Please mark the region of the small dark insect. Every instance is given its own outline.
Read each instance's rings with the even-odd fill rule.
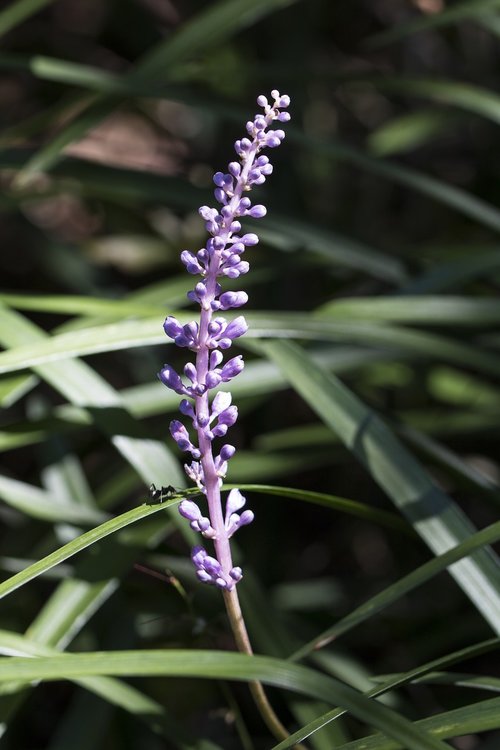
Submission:
[[[149,488],[149,500],[150,504],[157,503],[162,503],[176,494],[177,494],[177,491],[171,484],[166,487],[156,488],[155,484],[152,483]]]

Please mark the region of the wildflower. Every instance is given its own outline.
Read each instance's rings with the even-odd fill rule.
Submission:
[[[204,248],[195,253],[186,250],[181,253],[181,259],[188,273],[202,277],[186,296],[200,306],[200,319],[183,325],[173,316],[168,316],[164,323],[164,331],[178,346],[193,351],[196,356],[195,363],[189,362],[184,366],[184,378],[166,363],[157,375],[165,385],[185,398],[180,403],[180,412],[190,420],[196,438],[191,437],[186,426],[179,420],[171,421],[170,431],[180,450],[191,454],[193,461],[185,465],[186,474],[207,498],[208,517],[192,499],[180,502],[179,511],[190,523],[190,527],[214,542],[215,557],[209,555],[203,547],[196,546],[191,553],[198,580],[230,592],[242,576],[241,568],[233,566],[229,539],[239,528],[252,522],[255,514],[247,509],[240,513],[246,501],[240,491],[233,489],[228,495],[223,515],[219,493],[235,448],[229,444],[224,444],[215,458],[211,446],[215,439],[223,438],[237,419],[238,412],[229,392],[220,390],[211,400],[209,391],[229,382],[243,370],[244,364],[241,354],[231,357],[224,363],[224,352],[232,346],[234,340],[244,335],[248,327],[242,314],[228,320],[218,313],[243,307],[249,299],[245,291],[223,291],[220,282],[224,277],[235,279],[249,272],[249,263],[241,257],[260,240],[254,232],[242,233],[241,219],[247,217],[257,219],[266,216],[266,208],[260,204],[253,204],[247,194],[253,187],[263,184],[273,170],[268,157],[260,153],[263,149],[278,147],[286,135],[282,129],[269,129],[273,122],[285,123],[291,118],[287,110],[290,98],[273,89],[270,102],[265,96],[259,96],[257,102],[263,111],[246,124],[247,136],[235,142],[235,151],[239,159],[229,163],[227,173],[216,172],[213,179],[215,186],[214,196],[220,207],[202,206],[199,211],[210,236]]]

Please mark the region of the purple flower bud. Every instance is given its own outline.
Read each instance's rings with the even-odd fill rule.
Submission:
[[[199,450],[191,443],[186,427],[178,420],[173,420],[170,424],[170,431],[173,438],[181,451],[190,451],[194,459],[199,459],[201,455]]]
[[[220,377],[223,382],[229,382],[233,378],[237,376],[244,368],[244,362],[241,354],[229,360],[223,367],[220,372]]]
[[[264,217],[267,213],[267,210],[265,206],[258,204],[259,205],[255,205],[249,210],[248,215],[256,219]]]
[[[180,514],[184,517],[190,521],[194,521],[198,520],[201,516],[201,512],[198,506],[193,501],[187,500],[183,500],[179,505],[178,509]]]
[[[180,256],[182,261],[186,267],[188,273],[195,275],[196,274],[204,274],[204,269],[197,258],[193,254],[188,251],[183,251]]]
[[[239,510],[244,506],[246,502],[246,498],[242,495],[239,489],[232,489],[229,493],[226,502],[226,518],[228,518]]]
[[[244,317],[242,316],[238,316],[228,324],[224,332],[225,337],[232,339],[237,338],[245,334],[248,329],[248,326]]]
[[[215,396],[212,403],[211,412],[211,421],[229,407],[231,403],[232,399],[231,393],[220,391]]]
[[[238,292],[226,292],[221,295],[219,300],[221,309],[226,310],[232,308],[236,308],[245,305],[248,301],[248,295],[243,291]]]
[[[230,570],[229,574],[233,580],[237,583],[241,580],[243,576],[241,567],[237,566],[235,567],[234,567]]]
[[[166,386],[180,395],[189,395],[189,391],[183,384],[180,377],[170,365],[165,364],[158,374],[158,377]]]
[[[221,459],[225,461],[229,460],[234,454],[235,454],[236,450],[233,446],[229,444],[225,444],[221,449],[220,454]]]
[[[258,244],[259,240],[258,236],[253,233],[249,233],[244,235],[241,239],[242,243],[246,246],[252,246]]]

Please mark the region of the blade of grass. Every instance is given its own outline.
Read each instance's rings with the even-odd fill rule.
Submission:
[[[336,378],[314,365],[304,349],[290,342],[274,341],[261,344],[262,351],[279,366],[295,389],[326,424],[331,427],[365,467],[373,478],[386,492],[393,502],[409,520],[417,532],[435,554],[440,554],[468,539],[476,531],[469,520],[449,497],[435,485],[417,461],[404,448],[380,418],[368,408]],[[488,548],[473,554],[470,559],[460,561],[451,568],[450,573],[493,630],[500,634],[500,581],[498,557]]]
[[[0,12],[0,37],[4,36],[8,32],[47,6],[53,3],[56,0],[16,0]]]
[[[408,684],[419,677],[436,670],[448,668],[456,663],[482,655],[500,647],[500,638],[493,638],[456,651],[426,663],[405,673],[398,674],[393,678],[366,693],[369,697],[376,698],[398,687]],[[285,750],[306,738],[329,722],[336,720],[345,713],[342,709],[335,709],[319,717],[314,721],[295,732],[286,740],[275,746],[272,750]],[[319,653],[315,658],[320,657]]]
[[[167,737],[179,748],[192,748],[198,750],[215,750],[218,746],[207,740],[198,740],[189,736],[185,727],[181,727],[167,711],[165,707],[136,688],[122,681],[108,677],[85,677],[75,679],[74,682],[87,690],[144,721],[153,731]],[[3,630],[0,634],[0,652],[7,656],[22,656],[29,657],[52,656],[57,655],[57,651],[18,634]]]
[[[246,338],[292,338],[355,342],[404,353],[418,354],[475,368],[494,376],[500,371],[500,359],[497,355],[443,336],[406,328],[398,328],[394,326],[346,321],[339,322],[302,313],[253,312],[245,316],[250,327]],[[79,356],[149,345],[171,344],[164,333],[161,324],[156,317],[136,320],[126,320],[86,329],[81,329],[44,338],[0,354],[0,373],[12,372],[29,367],[35,367]],[[181,323],[187,322],[189,318],[180,316]]]
[[[403,742],[406,750],[445,750],[446,746],[417,729],[408,721],[391,709],[371,700],[340,682],[317,671],[274,658],[213,651],[189,651],[173,650],[151,651],[142,650],[136,651],[68,654],[32,659],[13,657],[3,660],[0,666],[0,681],[56,680],[78,678],[89,676],[169,676],[257,681],[308,695],[315,698],[342,705],[360,719],[382,731],[390,737]]]
[[[124,80],[136,84],[147,83],[159,78],[166,81],[174,77],[176,68],[188,59],[193,58],[244,28],[252,25],[269,14],[293,3],[297,0],[223,0],[209,6],[192,19],[181,26],[177,32],[146,53],[137,63],[135,69],[126,75]],[[27,183],[33,175],[50,170],[61,157],[63,149],[71,143],[83,137],[85,133],[112,112],[120,100],[115,96],[99,94],[90,98],[85,111],[68,125],[48,144],[31,157],[16,177],[16,182],[19,187]]]
[[[464,2],[460,2],[442,12],[418,17],[405,24],[400,24],[391,29],[372,36],[364,43],[368,49],[376,49],[415,33],[428,29],[434,29],[457,23],[464,20],[480,20],[482,15],[500,8],[500,0],[467,0]]]
[[[500,538],[500,522],[497,522],[472,535],[464,542],[457,545],[449,551],[435,557],[374,596],[352,611],[338,622],[320,634],[293,654],[290,658],[294,660],[301,659],[312,651],[323,647],[335,639],[366,621],[400,599],[401,597],[430,580],[458,561],[467,557],[472,553],[487,545],[497,542]]]

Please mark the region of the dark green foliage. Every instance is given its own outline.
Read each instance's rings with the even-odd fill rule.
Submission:
[[[260,678],[293,738],[274,747],[285,748],[302,739],[317,750],[336,748],[490,750],[500,744],[498,653],[500,630],[499,500],[500,322],[498,41],[500,34],[500,2],[493,0],[360,0],[356,3],[292,0],[152,1],[11,0],[0,9],[0,138],[2,277],[0,296],[1,505],[0,554],[0,750],[124,750],[268,748],[273,744],[242,683]],[[210,198],[212,172],[225,166],[244,122],[254,114],[256,96],[275,87],[292,96],[292,123],[261,197],[268,207],[248,277],[250,332],[242,342],[247,367],[231,389],[241,415],[231,439],[238,448],[228,480],[249,495],[257,521],[238,538],[246,575],[238,588],[257,657],[235,655],[219,593],[197,585],[187,555],[195,537],[175,508],[182,497],[191,494],[167,432],[179,400],[154,377],[163,361],[182,362],[161,330],[167,313],[183,318],[189,284],[178,258],[180,250],[201,248],[205,238],[196,208]]]

